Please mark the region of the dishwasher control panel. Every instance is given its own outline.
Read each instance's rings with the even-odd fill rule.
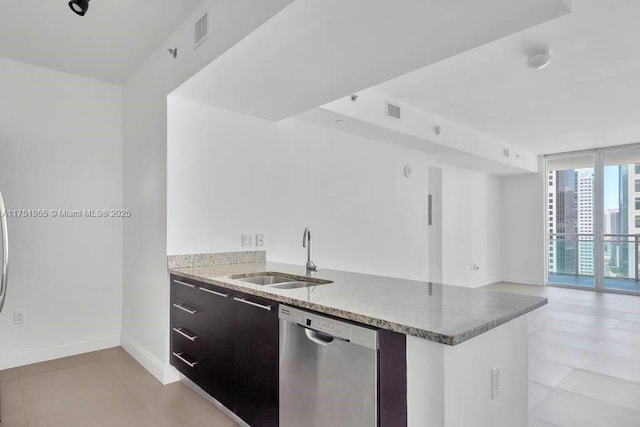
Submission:
[[[317,314],[311,313],[281,304],[279,307],[279,319],[287,322],[294,323],[299,325],[345,341],[351,342],[373,348],[377,348],[377,332],[376,330],[333,319]]]
[[[348,332],[345,328],[323,319],[309,319],[309,317],[306,321],[306,325],[312,329],[337,337],[345,339],[349,339],[350,337]]]
[[[328,318],[292,308],[284,305],[280,305],[279,312],[279,318],[326,334],[335,337],[345,340],[350,341],[351,337],[350,330],[350,325]]]

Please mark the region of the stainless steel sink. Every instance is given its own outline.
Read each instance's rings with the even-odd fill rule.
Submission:
[[[257,276],[242,278],[237,279],[239,280],[259,285],[271,285],[286,282],[290,282],[295,279],[288,277],[273,275],[260,275],[262,276]]]
[[[290,282],[279,284],[270,287],[273,287],[271,288],[284,289],[295,289],[299,288],[310,287],[318,285],[323,283],[306,282],[298,281],[296,282]]]
[[[280,289],[292,289],[315,286],[324,284],[333,283],[332,281],[309,277],[290,275],[284,276],[288,273],[268,272],[258,273],[244,274],[229,276],[232,279],[250,283],[262,286],[269,286]]]

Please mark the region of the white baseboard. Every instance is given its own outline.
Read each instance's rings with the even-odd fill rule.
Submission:
[[[37,348],[19,352],[0,355],[0,370],[6,369],[47,361],[70,356],[120,346],[120,335],[109,336],[79,341],[64,343],[56,345]]]
[[[121,339],[121,346],[153,376],[164,385],[175,382],[180,380],[179,372],[171,365],[163,363],[135,341],[127,337],[123,336]]]
[[[534,278],[522,276],[503,276],[502,279],[503,282],[507,282],[524,284],[531,285],[541,286],[545,286],[544,282]]]

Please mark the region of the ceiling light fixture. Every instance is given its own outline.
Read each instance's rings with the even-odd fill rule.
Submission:
[[[528,56],[527,57],[525,62],[528,67],[536,69],[541,69],[546,67],[551,61],[551,55],[549,49],[543,49],[535,52]]]
[[[73,0],[68,2],[68,4],[72,11],[79,15],[80,16],[84,16],[86,13],[88,9],[90,0]]]

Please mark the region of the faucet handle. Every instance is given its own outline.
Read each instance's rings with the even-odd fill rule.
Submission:
[[[309,260],[306,264],[306,271],[308,276],[310,272],[318,272],[319,270],[319,269],[315,263],[313,261]]]

